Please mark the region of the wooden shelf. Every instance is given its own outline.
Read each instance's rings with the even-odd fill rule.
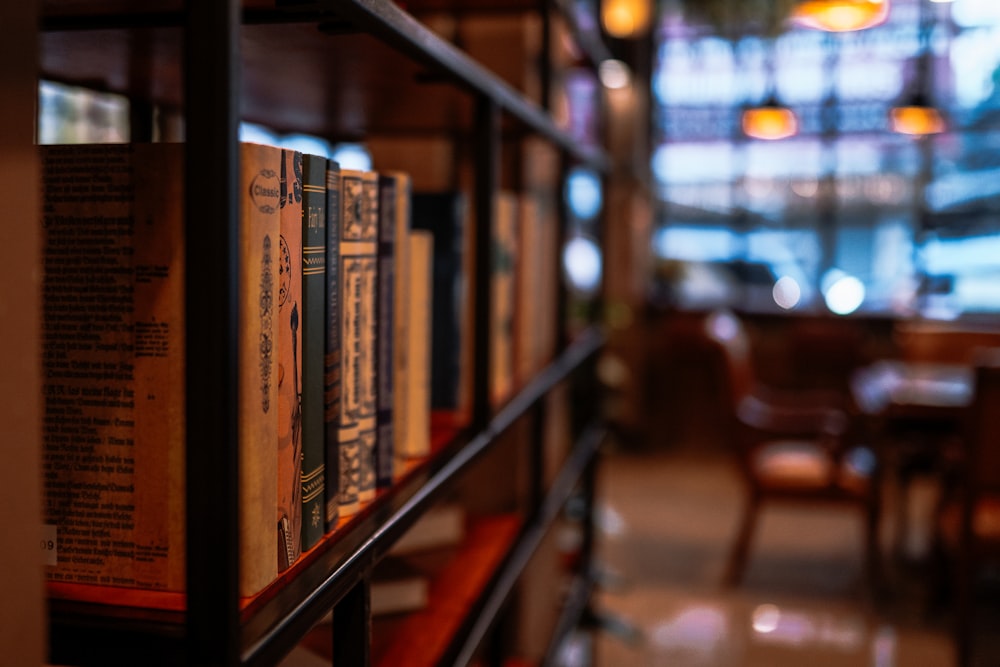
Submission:
[[[544,398],[603,349],[606,337],[596,328],[587,330],[497,411],[488,406],[488,336],[488,234],[476,247],[476,293],[474,427],[446,415],[437,415],[433,454],[410,468],[397,483],[340,526],[256,598],[240,603],[237,582],[238,448],[235,399],[238,370],[231,355],[238,259],[232,249],[238,225],[236,121],[260,122],[282,132],[305,132],[336,140],[360,140],[379,133],[436,134],[468,140],[474,149],[474,224],[488,230],[497,186],[496,169],[504,140],[536,133],[562,153],[562,166],[580,162],[606,173],[611,165],[603,150],[580,145],[541,108],[388,0],[256,0],[204,3],[175,0],[44,0],[38,48],[40,77],[123,94],[136,101],[183,111],[189,147],[185,169],[185,260],[191,271],[184,303],[188,320],[212,325],[186,331],[188,365],[200,371],[186,379],[188,428],[186,482],[189,604],[174,603],[173,610],[69,600],[50,600],[50,662],[61,664],[90,665],[179,664],[276,665],[331,608],[353,629],[339,646],[363,642],[367,635],[366,583],[373,567],[430,506],[442,498],[512,425],[535,411]],[[486,635],[538,542],[596,455],[598,436],[589,431],[576,445],[544,497],[533,496],[523,524],[519,520],[514,537],[490,556],[489,578],[446,651],[461,663]],[[527,11],[528,0],[496,0],[495,7]]]
[[[462,428],[462,421],[451,413],[434,414],[433,454],[412,467],[398,482],[340,526],[242,610],[243,661],[247,664],[270,664],[289,651],[386,552],[426,509],[443,496],[464,471],[498,441],[498,437],[537,402],[602,347],[605,339],[599,331],[589,329],[505,405],[482,432],[473,434]],[[144,646],[160,646],[159,650],[148,657],[148,664],[177,664],[184,638],[184,613],[52,599],[51,622],[52,662],[70,664],[128,664],[135,659],[135,651]],[[550,522],[569,494],[573,484],[596,450],[596,443],[590,442],[571,456],[553,486],[554,492],[538,515]],[[103,637],[99,643],[91,637]]]
[[[380,636],[377,622],[373,639],[373,664],[382,667],[393,667],[404,664],[416,667],[423,665],[430,667],[442,664],[450,645],[483,594],[516,541],[522,522],[517,515],[500,515],[480,518],[470,523],[467,538],[446,567],[431,582],[427,609],[406,616],[382,631],[392,631]]]

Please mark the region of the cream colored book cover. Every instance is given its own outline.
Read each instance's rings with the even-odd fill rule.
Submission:
[[[421,230],[413,230],[408,233],[410,260],[410,279],[408,355],[409,359],[408,402],[408,433],[402,456],[413,458],[427,456],[430,452],[431,370],[432,308],[433,256],[434,238],[432,232]]]
[[[280,189],[281,149],[257,144],[241,144],[240,292],[239,341],[240,378],[239,409],[241,592],[245,595],[256,594],[277,577],[275,509],[277,505],[278,381],[277,366],[278,343],[277,339],[280,231]]]
[[[343,169],[341,173],[340,260],[341,282],[340,297],[342,342],[341,413],[339,432],[341,478],[340,489],[340,514],[345,517],[357,512],[361,503],[375,497],[375,437],[376,385],[374,376],[376,319],[375,296],[377,273],[377,177],[376,173]]]

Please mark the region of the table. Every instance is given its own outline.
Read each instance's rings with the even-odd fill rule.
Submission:
[[[894,360],[879,361],[856,371],[851,377],[851,389],[855,404],[863,417],[870,437],[883,458],[888,460],[897,478],[897,526],[895,537],[894,554],[900,555],[910,534],[909,487],[916,474],[937,474],[945,470],[955,450],[960,447],[965,412],[974,399],[974,371],[971,365]]]
[[[971,403],[974,392],[974,372],[971,366],[961,364],[883,360],[857,370],[852,377],[851,386],[856,404],[864,414],[894,419],[927,418],[953,419],[960,417],[966,407]]]

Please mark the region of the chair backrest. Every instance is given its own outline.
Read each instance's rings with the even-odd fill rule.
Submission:
[[[756,382],[753,366],[749,336],[741,320],[729,310],[718,310],[711,313],[704,321],[704,333],[707,339],[717,345],[722,354],[722,359],[726,376],[728,394],[727,398],[734,413],[736,408],[744,398],[752,393]]]
[[[975,386],[973,402],[969,409],[967,435],[968,473],[967,482],[970,492],[976,494],[982,492],[1000,492],[1000,348],[990,348],[977,351],[975,358]]]

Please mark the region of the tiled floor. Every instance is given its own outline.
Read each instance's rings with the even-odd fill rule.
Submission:
[[[720,583],[727,549],[734,534],[741,496],[736,472],[724,454],[660,453],[644,454],[612,453],[603,464],[600,491],[602,497],[600,559],[621,580],[618,585],[605,586],[598,598],[599,609],[632,620],[639,632],[632,640],[600,632],[596,647],[599,666],[672,667],[953,667],[949,611],[924,605],[925,577],[893,573],[889,595],[874,603],[867,593],[862,575],[862,527],[860,517],[847,512],[769,507],[760,520],[744,582],[736,589],[725,590]],[[1000,652],[982,658],[981,665],[1000,665]]]

